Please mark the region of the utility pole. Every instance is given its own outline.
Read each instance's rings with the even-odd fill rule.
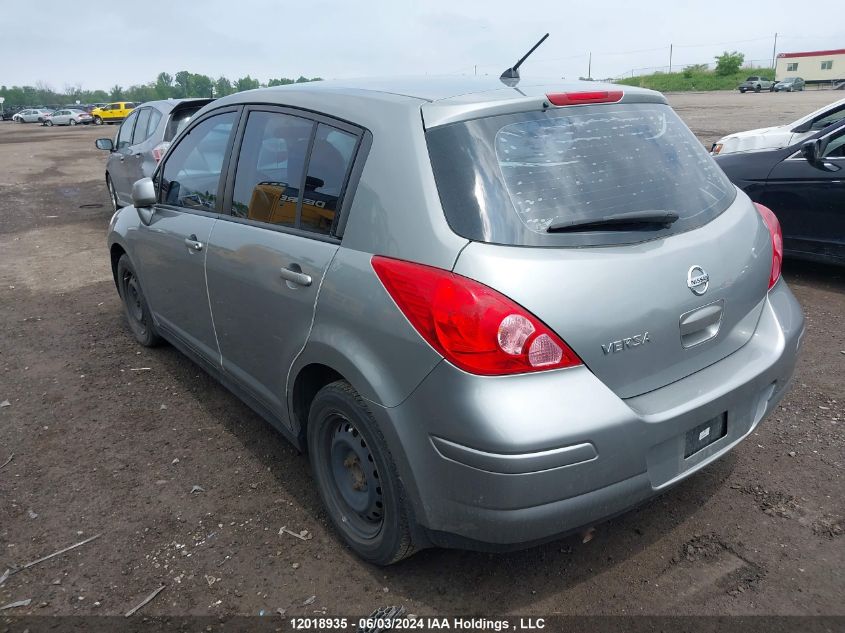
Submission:
[[[477,65],[474,65],[474,75],[477,76]]]
[[[673,72],[672,71],[672,66],[673,48],[673,44],[670,44],[669,55],[669,73]]]
[[[776,58],[777,38],[778,34],[776,33],[775,32],[774,39],[773,51],[772,60],[772,68],[775,69],[776,67]]]
[[[591,52],[589,52],[588,64],[588,68],[587,79],[590,79],[591,77]]]

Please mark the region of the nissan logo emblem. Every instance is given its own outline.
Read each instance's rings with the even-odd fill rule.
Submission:
[[[707,290],[709,286],[709,276],[701,266],[695,265],[689,268],[687,276],[687,287],[696,295],[703,295]]]

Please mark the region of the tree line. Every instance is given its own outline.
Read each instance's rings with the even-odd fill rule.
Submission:
[[[145,84],[133,85],[126,88],[116,84],[109,90],[83,90],[81,86],[66,85],[61,92],[42,82],[37,82],[35,86],[0,86],[0,96],[5,97],[4,107],[29,105],[30,106],[51,104],[88,103],[93,103],[125,100],[139,103],[154,100],[173,98],[200,97],[220,97],[246,90],[262,87],[283,85],[322,80],[318,77],[308,78],[301,76],[296,79],[282,77],[269,80],[266,84],[248,75],[233,81],[224,76],[214,79],[206,75],[182,71],[172,75],[166,72],[159,73],[155,80]]]

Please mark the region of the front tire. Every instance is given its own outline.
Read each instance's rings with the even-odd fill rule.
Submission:
[[[756,87],[755,85],[754,91],[755,93],[759,93],[761,90],[761,86],[757,85]]]
[[[744,94],[746,91],[746,89],[744,88],[740,88],[739,90],[741,94]]]
[[[107,187],[112,204],[113,212],[115,212],[122,207],[117,196],[116,191],[111,178],[109,174],[106,174],[106,181]]]
[[[348,544],[361,558],[378,565],[389,565],[408,557],[415,551],[410,529],[411,521],[408,501],[395,464],[383,436],[364,401],[348,382],[341,380],[323,387],[316,395],[310,409],[307,431],[307,445],[312,468],[323,503],[334,526]]]
[[[94,124],[97,125],[102,125],[103,123],[103,121],[101,117],[97,116],[95,116],[93,120]]]
[[[48,127],[52,127],[53,126],[53,122],[50,120],[46,120],[44,124]]]
[[[138,343],[146,347],[152,347],[161,343],[161,339],[156,329],[148,306],[142,291],[137,274],[128,256],[125,254],[120,257],[117,267],[117,276],[119,293],[124,306],[124,310],[132,333]]]

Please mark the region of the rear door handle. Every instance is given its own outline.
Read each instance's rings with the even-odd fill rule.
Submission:
[[[185,238],[184,242],[187,247],[193,251],[197,251],[198,252],[203,250],[203,243],[197,240],[197,235],[193,234],[187,238]]]
[[[312,280],[311,276],[301,272],[302,271],[293,269],[293,267],[299,268],[299,265],[294,264],[289,268],[282,268],[280,272],[282,278],[291,283],[306,287],[312,285]]]

